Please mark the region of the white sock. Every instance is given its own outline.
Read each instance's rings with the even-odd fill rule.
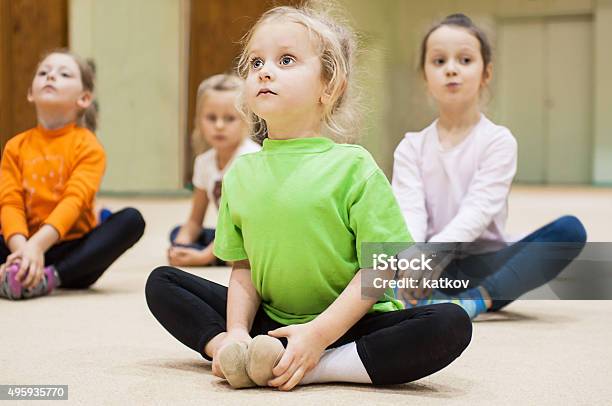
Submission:
[[[336,382],[367,383],[372,383],[370,378],[358,354],[355,342],[351,342],[340,347],[326,350],[323,354],[318,364],[304,376],[300,384],[302,385],[315,383]]]

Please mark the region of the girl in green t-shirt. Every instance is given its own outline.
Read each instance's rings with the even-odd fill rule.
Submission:
[[[363,295],[361,276],[366,273],[360,256],[362,243],[411,242],[411,238],[389,184],[368,152],[356,145],[338,144],[320,136],[325,131],[344,142],[356,127],[353,92],[355,39],[348,27],[311,8],[278,7],[265,12],[248,34],[237,70],[244,79],[243,106],[257,139],[263,142],[263,151],[239,157],[224,178],[214,253],[218,258],[234,262],[228,288],[168,266],[155,269],[147,280],[146,297],[151,312],[173,336],[212,362],[213,372],[234,387],[269,386],[288,391],[299,384],[335,382],[394,384],[414,381],[442,369],[459,356],[471,341],[471,323],[466,313],[456,304],[441,304],[405,310],[390,296]]]

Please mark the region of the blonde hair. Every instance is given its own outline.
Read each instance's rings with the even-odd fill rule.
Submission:
[[[79,68],[83,90],[92,93],[92,101],[89,107],[78,112],[77,119],[77,125],[84,127],[95,133],[98,124],[99,104],[94,93],[95,88],[96,68],[94,61],[90,58],[85,59],[73,52],[65,48],[58,48],[50,51],[44,54],[39,61],[36,67],[37,71],[41,63],[49,56],[53,54],[61,54],[70,56],[75,62]]]
[[[308,30],[310,37],[316,39],[316,48],[320,54],[322,79],[330,96],[330,102],[326,107],[323,113],[322,121],[329,133],[330,137],[339,142],[352,142],[358,130],[358,121],[359,117],[353,79],[354,73],[354,61],[356,49],[356,38],[354,33],[346,24],[335,21],[328,15],[329,7],[325,7],[326,11],[318,10],[309,5],[304,5],[297,8],[288,6],[276,7],[266,11],[242,39],[243,49],[239,58],[237,69],[239,76],[245,80],[249,72],[249,48],[253,35],[260,26],[272,20],[282,19],[302,25]],[[256,115],[247,105],[242,92],[239,108],[245,116],[255,140],[261,143],[268,135],[265,121]]]
[[[233,91],[240,92],[243,86],[243,80],[233,73],[229,73],[225,74],[218,74],[211,76],[204,80],[199,84],[196,96],[196,102],[194,118],[194,125],[191,137],[192,147],[196,155],[203,152],[206,148],[206,144],[203,135],[200,130],[199,122],[199,118],[204,101],[206,93],[211,90],[216,91]]]

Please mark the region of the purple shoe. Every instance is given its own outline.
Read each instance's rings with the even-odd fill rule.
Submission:
[[[9,298],[14,299],[21,299],[23,289],[20,281],[18,281],[16,277],[19,270],[19,265],[15,264],[11,264],[6,270],[5,282],[7,283],[8,291]]]
[[[17,280],[17,274],[19,269],[19,265],[13,264],[7,268],[3,277],[0,281],[0,297],[5,297],[12,300],[28,299],[46,295],[52,292],[59,284],[59,278],[56,269],[52,266],[45,267],[43,271],[44,272],[44,276],[40,283],[34,287],[27,289],[24,288],[21,282]]]
[[[51,292],[57,287],[59,283],[55,267],[51,265],[44,268],[44,272],[46,281],[46,293],[50,293]]]

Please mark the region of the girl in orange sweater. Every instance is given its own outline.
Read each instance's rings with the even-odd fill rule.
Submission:
[[[94,67],[68,51],[60,50],[49,54],[39,63],[28,94],[28,99],[36,107],[38,126],[15,136],[4,147],[0,169],[0,274],[0,297],[11,299],[23,299],[47,294],[59,286],[67,288],[86,288],[93,284],[118,257],[139,240],[144,231],[144,220],[137,210],[128,208],[115,213],[97,228],[94,212],[94,199],[105,169],[105,152],[95,136],[97,106],[94,101]]]

